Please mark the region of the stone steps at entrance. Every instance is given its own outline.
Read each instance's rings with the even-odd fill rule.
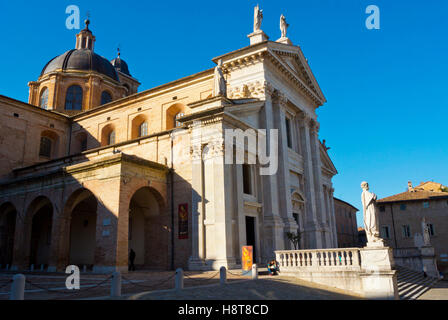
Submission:
[[[401,300],[414,300],[426,292],[434,286],[438,281],[438,279],[430,277],[429,276],[425,278],[422,273],[400,266],[396,267],[398,273],[397,276],[397,280],[399,296]]]

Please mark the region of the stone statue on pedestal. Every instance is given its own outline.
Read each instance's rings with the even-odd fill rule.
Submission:
[[[364,223],[366,232],[367,240],[367,246],[372,245],[383,245],[383,240],[379,237],[378,218],[378,212],[376,204],[377,196],[373,193],[369,191],[369,186],[367,182],[362,182],[361,187],[363,191],[361,196],[362,200],[364,216]]]
[[[227,86],[226,83],[222,69],[222,61],[221,58],[218,62],[218,64],[215,68],[214,73],[214,90],[215,96],[222,96],[226,97],[227,92],[226,91]]]
[[[253,31],[255,32],[260,30],[263,17],[263,10],[261,10],[260,11],[259,6],[257,3],[257,5],[254,9],[254,27]]]
[[[289,24],[287,24],[285,16],[282,14],[281,13],[280,22],[281,38],[287,38],[286,33],[287,35],[287,29],[289,26]]]
[[[423,240],[424,246],[431,246],[430,240],[430,236],[428,224],[427,225],[426,219],[427,218],[423,217],[421,223],[422,228]]]

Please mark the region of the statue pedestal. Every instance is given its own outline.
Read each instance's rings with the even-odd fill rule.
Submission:
[[[286,37],[282,37],[277,40],[276,41],[276,42],[290,45],[293,45],[290,39]]]
[[[362,249],[361,250],[361,267],[362,271],[360,275],[362,280],[363,289],[366,298],[373,299],[378,299],[395,300],[399,299],[397,283],[397,275],[395,270],[393,270],[394,263],[392,247],[384,247],[381,242],[375,242]]]
[[[269,37],[261,30],[259,30],[252,33],[247,36],[250,40],[250,45],[252,45],[260,43],[269,39]]]
[[[431,246],[423,246],[419,248],[420,250],[423,268],[427,275],[431,277],[439,278],[440,276],[437,266],[436,261],[434,248]]]

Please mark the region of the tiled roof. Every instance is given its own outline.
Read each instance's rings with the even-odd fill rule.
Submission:
[[[411,192],[407,191],[402,193],[401,193],[388,197],[378,200],[379,203],[393,202],[406,201],[431,200],[441,198],[447,198],[448,200],[448,192],[439,192],[423,191],[419,191]]]

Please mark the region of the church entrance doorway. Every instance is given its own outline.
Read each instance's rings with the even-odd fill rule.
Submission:
[[[254,263],[257,263],[256,248],[256,240],[255,217],[246,216],[245,218],[246,226],[246,244],[253,247],[253,259]]]

